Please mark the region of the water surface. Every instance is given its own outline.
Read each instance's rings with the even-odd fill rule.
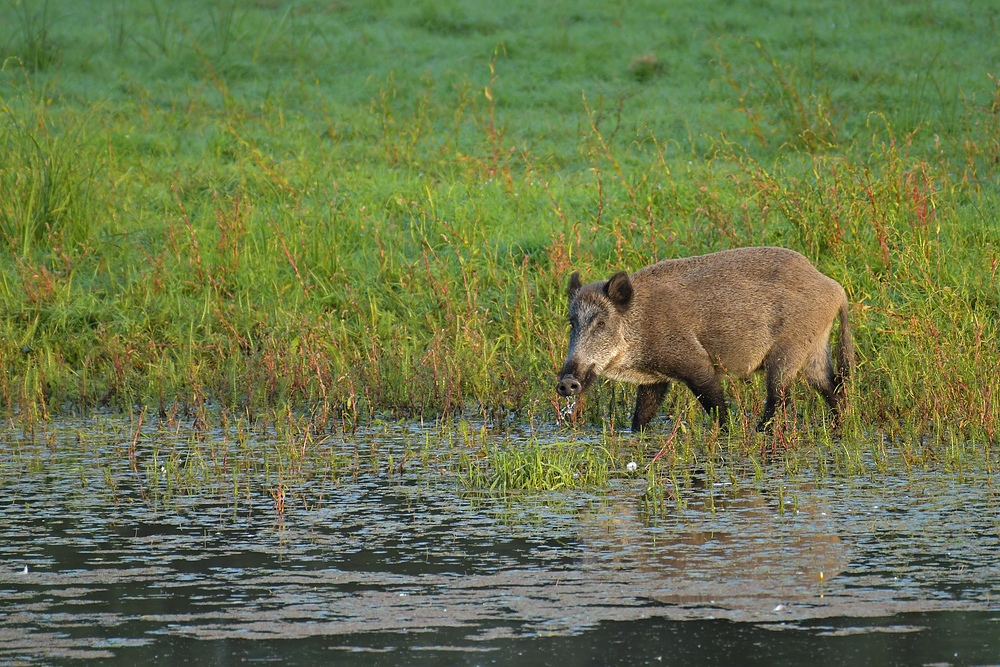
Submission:
[[[772,664],[775,657],[826,664],[1000,664],[1000,522],[994,479],[987,471],[918,470],[817,479],[806,472],[791,476],[780,465],[758,477],[683,487],[680,501],[652,507],[643,500],[646,481],[622,474],[606,489],[496,496],[463,490],[446,464],[457,446],[413,425],[337,439],[330,444],[339,460],[363,459],[349,474],[307,475],[256,466],[259,484],[212,479],[169,491],[169,456],[207,446],[182,429],[146,428],[133,456],[128,453],[129,428],[109,429],[106,421],[65,423],[44,437],[6,434],[0,450],[0,664],[98,663],[235,664],[248,660],[367,664],[720,664],[739,656],[747,664]],[[367,468],[363,457],[402,459],[415,441],[425,454],[392,473],[379,463]],[[235,461],[244,443],[222,443]]]

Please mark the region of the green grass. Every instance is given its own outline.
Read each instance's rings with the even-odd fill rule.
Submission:
[[[327,428],[353,429],[380,416],[474,415],[532,423],[555,422],[554,376],[566,349],[564,284],[573,269],[589,280],[663,259],[750,244],[779,244],[801,251],[848,290],[860,357],[843,438],[861,448],[882,438],[917,457],[945,455],[946,443],[995,443],[1000,420],[996,368],[1000,353],[1000,174],[1000,51],[995,38],[1000,9],[989,1],[905,3],[687,3],[272,2],[151,0],[133,3],[3,1],[0,10],[0,361],[0,412],[26,422],[97,408],[197,415],[208,406],[249,417],[291,411]],[[629,388],[605,385],[589,398],[583,418],[589,429],[627,425]],[[759,384],[732,383],[728,392],[740,411],[732,445],[750,453],[772,447],[744,429],[763,400]],[[821,404],[802,390],[780,445],[826,438]],[[701,438],[713,438],[688,394],[677,390],[664,409],[686,417]]]

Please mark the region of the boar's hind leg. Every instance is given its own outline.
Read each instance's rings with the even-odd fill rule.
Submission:
[[[638,387],[636,404],[631,427],[633,432],[637,432],[649,422],[655,414],[663,400],[669,386],[668,382],[640,385]]]
[[[836,375],[831,357],[829,345],[825,344],[816,348],[810,356],[804,368],[804,373],[809,384],[823,396],[829,406],[832,413],[834,423],[837,422],[839,410],[839,399],[836,387]]]
[[[724,427],[727,422],[727,410],[721,385],[717,377],[713,371],[709,371],[699,377],[684,379],[687,385],[695,395],[706,412],[716,417],[720,425]]]

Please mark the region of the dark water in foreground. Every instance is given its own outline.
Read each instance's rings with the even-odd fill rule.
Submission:
[[[265,491],[234,499],[233,491],[159,497],[147,486],[125,486],[127,462],[113,459],[114,448],[86,447],[78,457],[15,454],[9,440],[0,449],[0,664],[232,664],[261,663],[382,665],[814,664],[819,665],[1000,664],[1000,516],[994,480],[989,474],[915,470],[903,474],[818,480],[775,473],[757,481],[709,484],[684,490],[685,507],[670,504],[653,512],[640,501],[646,484],[640,479],[618,478],[609,490],[497,498],[463,494],[452,476],[413,466],[403,475],[362,474],[304,483],[303,494],[289,494],[282,514]],[[413,433],[398,433],[378,446],[403,446]]]

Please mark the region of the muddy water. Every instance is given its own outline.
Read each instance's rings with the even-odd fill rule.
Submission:
[[[1000,664],[1000,521],[995,477],[985,472],[928,470],[818,480],[777,470],[758,479],[698,484],[681,491],[683,501],[651,509],[642,499],[646,483],[622,475],[608,489],[499,498],[463,492],[448,469],[449,454],[413,428],[362,436],[361,452],[402,457],[411,442],[420,442],[425,453],[394,474],[358,463],[345,474],[290,477],[283,507],[275,499],[272,469],[258,461],[260,483],[235,493],[224,478],[170,493],[147,462],[193,439],[173,430],[174,446],[161,431],[148,430],[134,459],[124,456],[122,432],[84,422],[54,428],[47,437],[5,436],[0,449],[0,664],[235,664],[247,661],[361,665],[612,664],[774,664],[775,660],[829,664]],[[344,441],[341,460],[357,459],[358,442]]]

